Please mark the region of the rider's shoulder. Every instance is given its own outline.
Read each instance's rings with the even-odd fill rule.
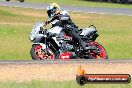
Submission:
[[[65,11],[60,11],[60,14],[65,15],[69,15],[68,11],[64,10]]]

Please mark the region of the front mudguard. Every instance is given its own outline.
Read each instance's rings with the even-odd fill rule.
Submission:
[[[42,46],[42,50],[48,52],[46,53],[51,53],[49,54],[54,53],[55,57],[55,59],[59,59],[59,54],[61,53],[57,52],[53,52],[54,51],[49,47],[45,45],[47,44],[41,43],[33,43],[32,48],[34,45],[38,45]],[[52,53],[51,51],[52,50]]]
[[[49,55],[53,57],[49,58],[52,60],[55,59],[56,55],[52,50],[48,48],[48,45],[46,48],[46,45],[42,43],[34,43],[32,46],[32,47],[30,51],[31,56],[33,60],[41,60],[45,58],[38,57],[38,54],[36,53],[35,52],[36,49],[39,49],[35,47],[40,46],[41,48],[41,50],[39,51],[37,51],[41,53],[42,51],[43,55]],[[47,59],[49,59],[48,57]],[[37,56],[36,57],[36,55],[37,55]]]
[[[33,45],[31,46],[38,45],[42,46],[42,49],[45,50],[46,48],[46,44],[40,43],[33,43]]]

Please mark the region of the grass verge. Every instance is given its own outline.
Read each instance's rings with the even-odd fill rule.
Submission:
[[[119,8],[132,8],[132,5],[130,4],[126,4],[112,3],[100,2],[96,2],[88,0],[36,0],[38,1],[34,0],[26,0],[26,2],[42,3],[49,3],[47,4],[55,2],[61,5],[66,5],[70,6],[68,5],[75,6],[82,6],[95,7],[106,7]]]
[[[39,81],[33,80],[35,81],[27,82],[0,82],[0,88],[105,88],[103,87],[108,88],[131,88],[132,87],[132,83],[128,84],[86,84],[83,86],[78,85],[75,81],[61,81],[63,82],[55,81]]]
[[[47,15],[45,10],[40,10],[28,9],[18,8],[4,7],[0,7],[0,52],[0,60],[31,60],[30,54],[29,52],[31,47],[31,43],[29,39],[29,33],[31,32],[33,24],[35,21],[39,21],[48,20]],[[132,26],[131,28],[132,22],[132,17],[130,16],[105,15],[95,14],[82,13],[70,12],[71,17],[75,23],[76,24],[81,28],[87,27],[91,24],[94,24],[97,28],[99,35],[100,35],[97,41],[105,47],[108,53],[110,59],[131,59],[132,50],[132,34]]]

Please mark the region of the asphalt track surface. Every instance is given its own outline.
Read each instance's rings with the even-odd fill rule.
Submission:
[[[86,60],[82,59],[84,60],[80,59],[75,59],[71,60],[44,60],[40,61],[26,60],[20,60],[6,61],[3,60],[3,62],[1,59],[0,64],[0,65],[13,64],[17,64],[15,65],[19,64],[17,65],[23,64],[21,65],[25,64],[23,65],[28,64],[78,64],[85,63],[83,64],[92,63],[99,63],[108,64],[112,63],[110,64],[117,63],[122,63],[123,64],[128,63],[132,63],[132,60],[114,60],[110,59],[104,60],[99,60],[85,59]]]
[[[91,13],[106,14],[121,15],[123,15],[132,16],[132,9],[126,8],[110,8],[96,7],[86,7],[72,6],[61,6],[62,8],[62,10],[64,10],[76,12],[82,12]],[[45,4],[43,3],[44,4],[36,3],[31,3],[23,2],[25,3],[16,2],[12,2],[0,1],[0,6],[4,6],[19,7],[27,8],[40,9],[46,9],[48,5],[49,4]]]
[[[110,60],[112,59],[104,60],[90,60],[92,59],[86,60],[79,60],[76,59],[72,60],[54,60],[50,61],[52,60],[35,61],[24,60],[22,61],[18,60],[14,61],[0,61],[0,64],[56,64],[71,63],[132,63],[132,60]],[[121,15],[123,15],[132,16],[132,9],[124,8],[106,8],[90,7],[85,7],[69,6],[62,6],[62,10],[64,10],[76,12],[82,12],[91,13],[106,14]],[[30,3],[24,2],[25,3],[15,2],[10,2],[0,1],[0,6],[4,6],[17,7],[29,8],[38,9],[47,9],[45,8],[49,5],[47,4]]]

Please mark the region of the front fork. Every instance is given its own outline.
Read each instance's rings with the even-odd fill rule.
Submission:
[[[40,45],[42,47],[41,50],[38,51],[42,54],[40,55],[43,55],[44,57],[41,56],[41,58],[46,59],[44,58],[49,59],[50,59],[52,54],[54,53],[52,52],[51,52],[46,44],[40,43],[35,43],[31,46],[38,45]],[[41,53],[42,52],[44,53]]]
[[[42,46],[43,51],[45,48],[46,50],[46,44],[40,43],[33,43],[33,45],[31,46],[38,45]]]
[[[48,49],[47,45],[42,43],[35,43],[31,46],[36,45],[38,45],[42,46],[42,51],[46,52],[44,53],[47,54],[49,50]]]

